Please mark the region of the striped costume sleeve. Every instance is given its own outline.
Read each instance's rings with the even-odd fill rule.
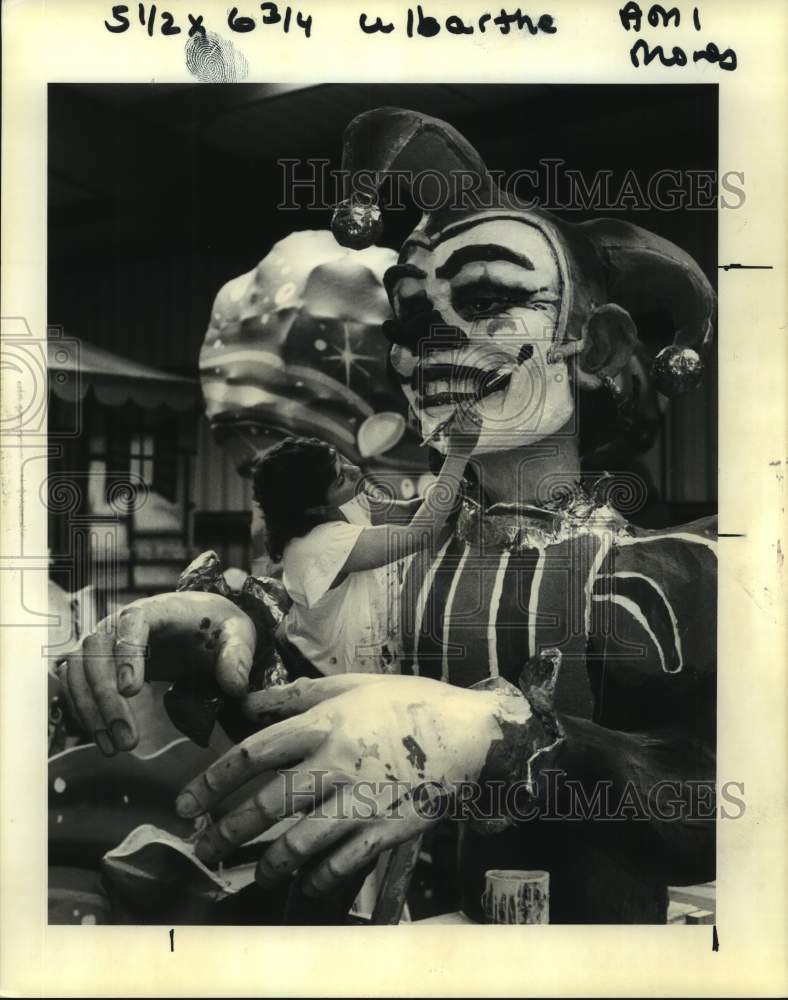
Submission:
[[[565,739],[549,764],[579,785],[589,802],[601,786],[609,784],[614,802],[630,794],[637,802],[662,802],[667,786],[671,794],[672,815],[649,809],[647,822],[590,824],[585,834],[602,846],[613,833],[622,848],[647,861],[667,884],[687,884],[714,878],[715,828],[713,813],[699,807],[699,786],[704,786],[713,801],[715,776],[716,614],[716,558],[713,523],[699,523],[685,528],[619,538],[593,581],[588,664],[594,703],[593,719],[561,716]]]
[[[589,662],[595,699],[595,719],[605,725],[630,730],[663,724],[673,725],[684,721],[696,731],[700,723],[713,721],[716,668],[716,544],[712,522],[706,521],[678,529],[620,538],[596,578],[592,593]]]

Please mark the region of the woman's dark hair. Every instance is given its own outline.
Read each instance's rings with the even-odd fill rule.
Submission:
[[[326,491],[336,477],[336,450],[317,438],[289,437],[270,448],[257,459],[253,468],[253,495],[265,519],[267,548],[272,559],[276,562],[281,561],[284,548],[292,538],[303,536],[321,522],[321,516],[307,513],[310,508],[325,505]]]

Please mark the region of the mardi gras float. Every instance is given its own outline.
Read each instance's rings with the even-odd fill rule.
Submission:
[[[214,866],[262,835],[267,838],[257,877],[267,886],[301,873],[310,898],[340,893],[384,851],[413,842],[437,821],[412,807],[401,822],[346,820],[348,836],[321,855],[319,824],[307,825],[295,853],[265,817],[242,822],[236,802],[242,786],[272,765],[297,768],[309,745],[313,764],[369,781],[438,789],[438,799],[456,802],[457,785],[521,791],[526,808],[463,813],[460,871],[464,914],[481,920],[485,871],[539,869],[549,874],[551,922],[663,922],[669,885],[708,881],[714,869],[715,818],[693,807],[692,788],[714,786],[716,568],[714,521],[652,531],[639,530],[619,511],[616,477],[585,476],[581,461],[582,397],[607,393],[625,426],[633,424],[633,364],[645,358],[633,315],[648,302],[670,317],[648,377],[664,397],[690,390],[702,377],[713,334],[715,294],[696,262],[676,245],[627,222],[600,219],[574,225],[498,193],[479,154],[449,124],[415,112],[384,108],[359,116],[346,131],[343,166],[347,173],[470,172],[481,179],[485,207],[449,202],[427,211],[382,277],[394,315],[380,324],[392,371],[422,442],[441,454],[458,409],[473,405],[482,429],[467,470],[465,496],[441,550],[414,556],[402,589],[401,619],[413,624],[403,637],[402,677],[295,678],[277,657],[272,608],[279,600],[270,583],[250,582],[239,596],[201,585],[203,560],[175,601],[137,607],[154,661],[163,613],[182,651],[199,631],[208,596],[248,639],[260,680],[245,713],[264,727],[245,736],[188,786],[192,799],[180,807],[180,819],[194,819],[197,858]],[[337,243],[364,251],[381,233],[380,207],[351,193],[335,212],[332,228]],[[241,380],[278,384],[282,366],[248,357]],[[288,753],[275,753],[267,722],[278,716],[277,737],[292,737]],[[270,408],[259,420],[281,426],[274,400],[256,395],[254,405]],[[291,408],[288,429],[296,429],[303,413]],[[204,642],[200,653],[211,667],[217,659]],[[344,436],[346,447],[359,447],[358,433]],[[210,350],[225,350],[218,329]],[[268,809],[287,816],[287,806],[277,802]],[[661,808],[669,785],[673,809]]]

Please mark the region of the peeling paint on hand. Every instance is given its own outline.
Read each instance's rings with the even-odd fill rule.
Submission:
[[[413,736],[409,735],[401,739],[407,753],[407,759],[410,764],[419,771],[424,771],[427,759],[423,750]]]
[[[363,739],[359,740],[359,745],[361,753],[361,758],[368,757],[373,757],[377,759],[380,759],[379,745],[376,743],[367,744]]]

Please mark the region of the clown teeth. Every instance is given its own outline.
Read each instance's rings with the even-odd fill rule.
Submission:
[[[416,392],[423,399],[430,399],[439,394],[451,393],[482,398],[489,393],[505,387],[513,373],[511,369],[488,370],[478,370],[472,374],[459,379],[434,379],[423,383]]]
[[[424,394],[425,398],[430,398],[439,395],[443,393],[447,393],[451,391],[451,385],[449,380],[437,380],[424,386]]]

